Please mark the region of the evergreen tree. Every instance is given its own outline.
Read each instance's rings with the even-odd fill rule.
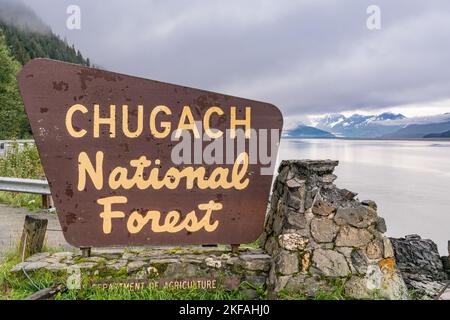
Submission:
[[[17,74],[20,69],[20,65],[12,56],[5,42],[4,34],[0,31],[0,139],[26,138],[31,136],[31,132],[29,124],[25,114],[23,103],[19,92],[16,77]]]
[[[69,46],[66,41],[61,39],[50,31],[45,33],[33,31],[25,27],[19,28],[15,26],[12,26],[0,21],[0,28],[4,33],[7,45],[10,49],[12,54],[20,64],[24,65],[30,60],[36,58],[46,58],[84,65],[88,65],[87,61],[82,55],[80,51],[76,49],[74,45]]]

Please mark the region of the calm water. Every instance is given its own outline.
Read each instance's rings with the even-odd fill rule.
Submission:
[[[438,244],[441,255],[447,255],[447,242],[450,238],[450,141],[376,141],[332,140],[294,139],[296,140],[282,140],[279,159],[328,159],[339,160],[340,164],[335,171],[338,178],[335,182],[338,187],[345,188],[359,193],[359,200],[370,199],[376,201],[379,209],[379,214],[385,218],[388,229],[387,235],[396,237],[415,233],[420,235],[424,238],[430,238]]]

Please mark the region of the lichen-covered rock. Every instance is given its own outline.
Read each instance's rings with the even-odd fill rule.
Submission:
[[[304,214],[299,213],[291,210],[289,210],[286,216],[286,219],[289,224],[293,227],[300,229],[305,229],[307,226],[307,221],[304,215]]]
[[[377,230],[381,233],[386,233],[387,229],[385,219],[381,217],[378,217],[377,224],[376,223]]]
[[[383,257],[386,258],[393,258],[394,256],[394,250],[391,242],[389,238],[385,237],[383,239],[383,249],[384,249],[383,253]]]
[[[72,266],[72,268],[80,269],[85,270],[90,270],[95,268],[96,266],[97,268],[97,263],[95,262],[80,262],[82,263],[78,263]],[[118,268],[116,269],[118,270],[125,266],[125,264]]]
[[[345,258],[342,254],[336,251],[329,250],[318,249],[314,251],[312,261],[312,265],[320,274],[324,276],[337,277],[345,277],[351,272]]]
[[[336,208],[325,201],[323,200],[317,200],[312,208],[312,212],[316,215],[323,216],[328,216],[335,212],[336,212]]]
[[[243,254],[239,256],[240,262],[241,260],[240,264],[244,269],[252,271],[269,271],[270,266],[271,258],[269,255],[265,254]]]
[[[370,299],[374,298],[374,292],[373,290],[369,290],[367,286],[367,278],[358,276],[353,276],[346,282],[345,287],[345,294],[348,296],[353,297],[359,299]]]
[[[374,237],[372,233],[367,230],[349,226],[344,224],[341,228],[336,239],[336,246],[351,247],[362,247],[367,245]]]
[[[313,297],[320,293],[329,292],[334,289],[328,282],[324,280],[319,277],[309,276],[311,275],[298,274],[288,279],[283,289],[290,293],[300,293],[306,296]]]
[[[295,178],[289,179],[286,183],[286,185],[291,189],[298,189],[305,186],[305,181],[303,180],[301,180],[296,177],[293,177]]]
[[[49,266],[49,263],[45,261],[39,261],[36,259],[32,259],[31,261],[29,260],[18,264],[11,269],[11,272],[18,272],[23,270],[27,272],[30,271],[36,271],[42,269],[43,269]]]
[[[383,258],[383,251],[384,251],[383,247],[383,243],[381,240],[377,239],[368,244],[366,248],[366,253],[369,259],[376,260]]]
[[[309,241],[308,240],[308,239],[298,234],[294,233],[287,233],[279,236],[278,240],[280,247],[286,250],[293,251],[304,250]]]
[[[299,262],[297,254],[282,250],[275,258],[276,269],[278,273],[282,274],[283,275],[291,275],[299,271]]]
[[[376,211],[377,211],[377,206],[376,202],[375,202],[371,200],[363,200],[361,203],[361,204],[369,207]]]
[[[396,273],[387,276],[383,274],[377,266],[370,266],[369,271],[366,276],[353,276],[345,283],[345,295],[358,299],[376,299],[405,300],[409,299],[408,291],[403,280],[400,275]]]
[[[313,189],[306,192],[305,197],[305,210],[307,210],[311,208],[314,203],[314,201],[319,191],[319,188],[313,188]]]
[[[339,225],[350,225],[359,228],[366,228],[373,224],[377,222],[378,218],[376,211],[366,206],[362,205],[354,208],[350,207],[351,208],[339,208],[335,216],[334,217],[334,221]]]
[[[24,261],[27,262],[35,262],[44,260],[44,259],[49,257],[51,254],[47,252],[42,252],[44,253],[38,253],[30,257],[29,257]]]
[[[141,269],[146,265],[146,263],[142,261],[131,261],[127,266],[127,273],[132,273]]]
[[[357,273],[361,275],[365,275],[367,272],[367,270],[369,263],[368,259],[363,250],[356,250],[354,249],[351,253],[350,257],[353,268],[355,269]]]
[[[316,242],[321,243],[333,242],[337,234],[339,229],[337,225],[331,219],[325,218],[313,218],[311,222],[311,234]]]

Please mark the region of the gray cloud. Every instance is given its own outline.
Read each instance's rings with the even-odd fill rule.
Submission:
[[[405,104],[418,103],[450,98],[450,3],[446,0],[425,1],[359,0],[329,0],[283,1],[261,0],[231,1],[209,0],[172,1],[64,0],[23,0],[58,33],[77,45],[95,63],[110,70],[169,82],[182,84],[270,102],[279,106],[287,117],[359,109],[373,109]],[[82,11],[82,30],[72,31],[65,28],[66,9],[69,4],[78,4]],[[366,27],[366,9],[369,4],[379,4],[382,14],[382,30],[370,32]]]
[[[26,6],[20,1],[16,0],[0,0],[0,20],[9,24],[11,24],[22,29],[27,28],[42,33],[47,33],[51,31],[49,27],[38,17],[36,15],[33,10]]]

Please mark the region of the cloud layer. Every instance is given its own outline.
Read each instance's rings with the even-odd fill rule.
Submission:
[[[95,63],[110,70],[267,101],[278,105],[286,116],[297,116],[351,110],[377,109],[407,104],[421,104],[450,98],[450,2],[446,0],[425,1],[307,0],[303,1],[239,0],[223,1],[219,0],[161,1],[135,0],[131,1],[47,0],[23,0],[30,6],[58,33],[77,45]],[[71,31],[65,27],[66,9],[69,4],[78,4],[82,11],[82,30]],[[366,9],[371,3],[381,7],[382,30],[371,31],[366,28]]]

